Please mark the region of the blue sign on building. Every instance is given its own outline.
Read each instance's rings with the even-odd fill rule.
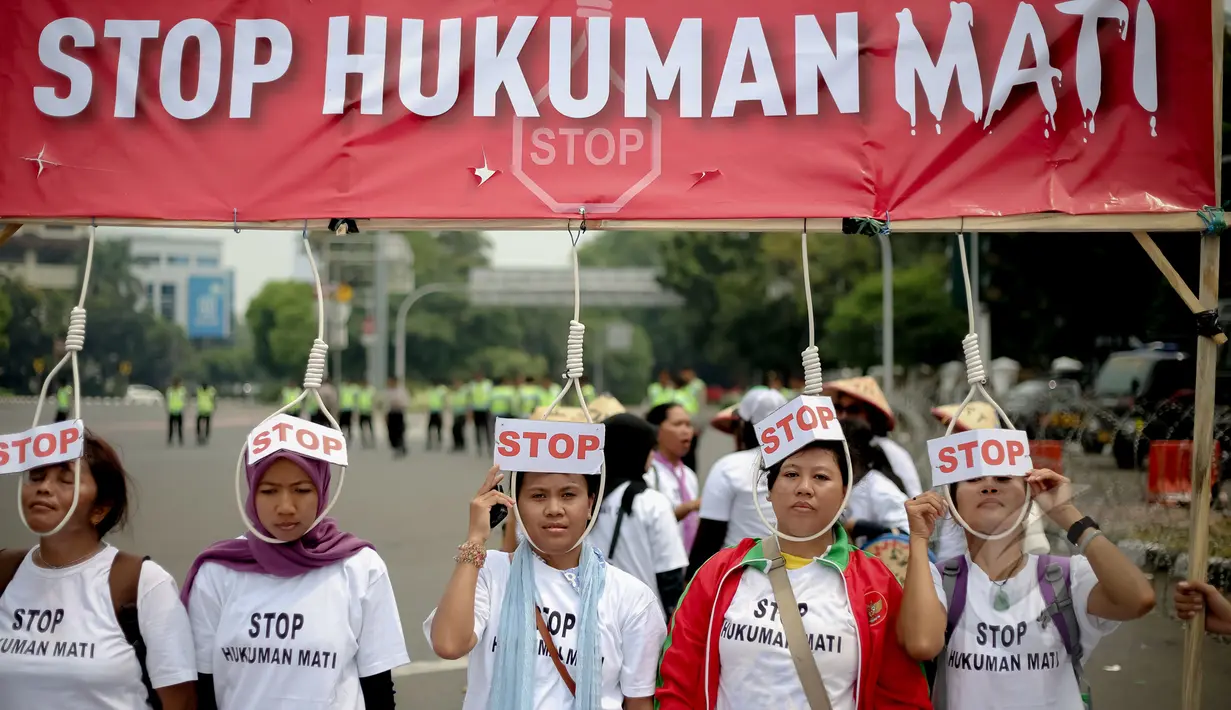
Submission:
[[[232,287],[231,278],[229,274],[208,276],[191,275],[188,282],[188,291],[187,336],[191,339],[225,339],[231,335]]]

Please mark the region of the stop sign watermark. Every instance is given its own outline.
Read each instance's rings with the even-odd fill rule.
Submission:
[[[584,206],[588,214],[609,214],[617,212],[661,174],[661,116],[650,107],[645,118],[630,118],[622,116],[624,82],[613,70],[611,80],[614,90],[605,110],[593,118],[581,120],[561,116],[551,107],[545,87],[535,98],[541,116],[513,119],[512,174],[555,213],[574,213]]]

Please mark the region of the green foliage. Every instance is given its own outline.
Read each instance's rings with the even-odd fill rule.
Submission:
[[[317,333],[317,319],[314,288],[306,283],[288,281],[268,282],[249,304],[245,319],[253,339],[253,355],[255,362],[274,378],[295,380],[302,377],[308,352]]]
[[[542,355],[533,355],[515,347],[494,345],[477,350],[466,362],[467,369],[472,372],[482,372],[494,380],[504,378],[510,381],[518,375],[541,377],[547,373],[547,358]]]
[[[0,352],[6,352],[9,347],[9,324],[12,319],[13,313],[11,300],[5,291],[0,290]]]
[[[942,260],[930,259],[915,266],[895,271],[893,282],[895,358],[897,362],[938,364],[955,359],[955,353],[960,354],[960,343],[968,325],[964,314],[952,307],[946,289],[946,270]],[[849,292],[837,301],[825,322],[825,335],[822,351],[825,358],[845,365],[867,367],[881,363],[882,309],[882,275],[874,271],[862,277]]]

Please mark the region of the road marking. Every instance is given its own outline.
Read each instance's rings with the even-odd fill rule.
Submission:
[[[456,660],[441,660],[421,662],[414,662],[394,669],[391,674],[395,678],[461,670],[468,669],[468,657]]]

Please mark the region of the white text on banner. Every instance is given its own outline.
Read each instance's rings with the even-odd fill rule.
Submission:
[[[499,418],[496,424],[494,462],[504,471],[553,473],[598,474],[603,463],[603,451],[605,432],[603,425],[548,421]]]
[[[844,436],[830,397],[801,395],[756,424],[755,428],[765,467],[774,465],[810,443],[823,440],[842,441]]]
[[[253,464],[279,451],[288,451],[341,466],[348,465],[347,444],[341,432],[281,413],[263,422],[248,435],[247,462]]]

